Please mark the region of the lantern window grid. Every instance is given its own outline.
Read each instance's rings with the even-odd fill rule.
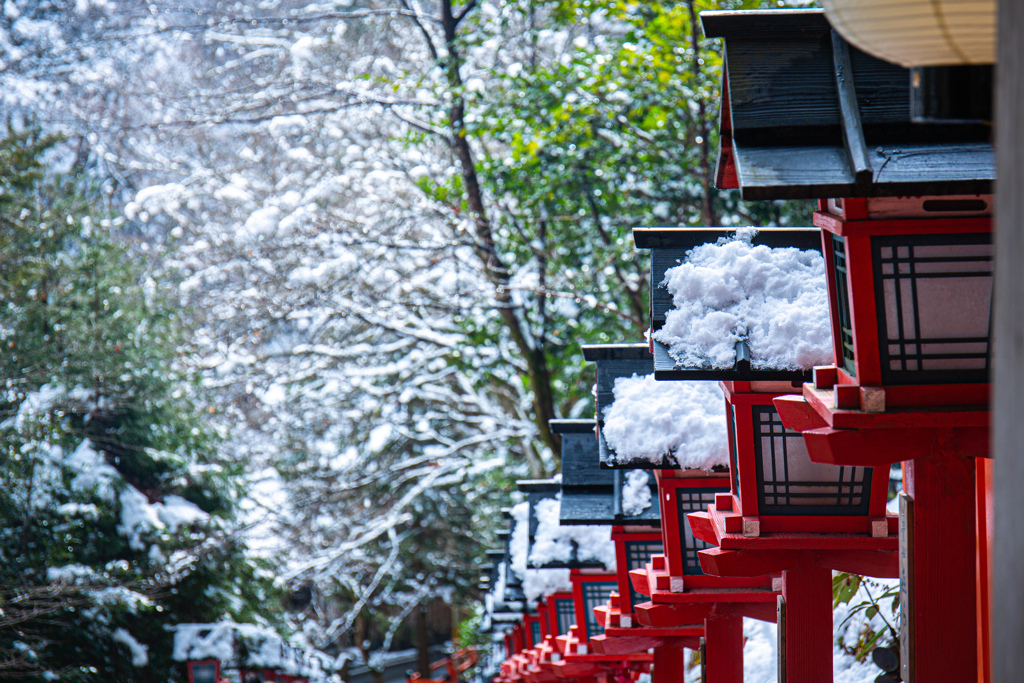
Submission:
[[[541,628],[539,620],[533,620],[530,625],[531,627],[531,641],[533,644],[535,646],[541,642]]]
[[[544,632],[551,635],[552,631],[550,617],[550,612],[547,608],[541,611],[541,615],[544,621]]]
[[[586,638],[604,634],[604,627],[598,620],[593,608],[606,604],[612,591],[617,590],[617,582],[604,582],[588,581],[581,584],[585,617]]]
[[[709,544],[694,537],[686,516],[688,513],[705,511],[709,505],[715,503],[715,493],[728,492],[729,488],[721,487],[714,488],[686,489],[676,489],[676,496],[683,560],[683,574],[689,576],[704,575],[699,560],[699,551],[714,547]]]
[[[785,428],[774,406],[752,406],[755,455],[760,496],[759,507],[761,515],[826,515],[845,516],[868,515],[872,468],[828,465],[811,463],[801,433]],[[790,479],[791,476],[805,476],[801,479]],[[798,468],[799,472],[791,472],[791,468]],[[814,479],[805,478],[809,473]]]
[[[652,556],[656,554],[660,554],[664,552],[664,545],[659,541],[626,541],[625,548],[628,570],[643,569]],[[630,581],[630,587],[631,605],[635,605],[644,600],[644,596],[636,591]]]
[[[878,236],[872,238],[881,373],[884,384],[968,382],[987,383],[990,364],[992,265],[991,235],[987,234],[962,235],[951,234],[924,237]]]
[[[555,605],[558,627],[558,635],[563,635],[569,632],[570,628],[575,622],[575,612],[573,600],[568,598],[564,598],[555,600]]]
[[[855,376],[855,357],[847,264],[844,238],[837,235],[832,237],[833,249],[833,257],[837,295],[837,314],[839,325],[840,346],[843,367],[851,376]]]
[[[209,664],[192,664],[192,669],[193,679],[194,683],[216,683],[217,675],[217,668],[216,664],[211,663]]]

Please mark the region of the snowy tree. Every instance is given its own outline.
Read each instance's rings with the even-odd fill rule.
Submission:
[[[628,229],[641,223],[778,222],[792,215],[780,207],[752,207],[710,193],[709,149],[713,149],[718,60],[713,45],[700,40],[694,17],[703,4],[371,0],[354,5],[281,0],[258,5],[210,0],[145,4],[8,0],[0,24],[5,114],[68,134],[55,164],[83,171],[99,190],[95,202],[125,213],[119,230],[137,258],[152,258],[154,282],[188,307],[190,370],[216,399],[210,419],[226,435],[222,450],[254,493],[244,501],[250,542],[315,597],[300,616],[316,623],[320,642],[362,642],[357,624],[375,620],[387,635],[429,591],[455,596],[470,583],[473,555],[489,537],[508,478],[552,472],[560,449],[547,419],[588,414],[594,407],[577,343],[638,339],[646,322],[646,273],[632,250]],[[457,523],[467,538],[443,536]]]
[[[0,211],[0,263],[2,267],[0,329],[5,352],[0,359],[3,419],[0,428],[0,596],[0,674],[40,680],[166,680],[176,676],[165,624],[215,619],[227,613],[244,619],[273,606],[277,595],[269,576],[247,557],[232,533],[231,512],[237,494],[230,465],[219,460],[185,378],[175,367],[174,319],[150,280],[141,281],[125,250],[108,241],[110,221],[89,211],[89,197],[68,178],[46,179],[39,157],[53,141],[28,131],[0,141],[4,191]]]

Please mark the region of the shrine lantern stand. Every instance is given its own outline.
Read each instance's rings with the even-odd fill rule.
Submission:
[[[795,394],[810,372],[772,364],[772,359],[753,358],[745,342],[738,343],[732,368],[682,367],[670,354],[667,347],[654,340],[656,380],[718,381],[724,393],[729,449],[729,491],[717,493],[705,511],[687,513],[693,536],[715,547],[698,553],[703,571],[721,577],[750,577],[781,574],[779,606],[787,616],[780,628],[780,644],[784,642],[786,674],[788,681],[822,681],[832,679],[832,569],[890,578],[897,574],[897,519],[885,513],[888,471],[812,463],[800,433],[785,429],[773,404],[775,397]],[[692,248],[735,235],[731,229],[683,229],[634,229],[637,247],[652,249],[652,282],[662,282],[667,268],[677,265]],[[821,248],[813,229],[764,229],[751,239],[752,244],[773,247]],[[656,312],[672,305],[664,288],[652,288],[652,307]],[[748,320],[749,327],[766,322]]]
[[[652,501],[661,510],[661,552],[640,563],[630,562],[630,586],[619,593],[603,610],[609,621],[605,636],[594,644],[604,649],[655,648],[654,675],[655,681],[671,681],[685,665],[684,648],[701,649],[705,680],[712,683],[738,683],[743,677],[742,616],[774,621],[777,594],[772,590],[770,577],[723,578],[703,574],[696,552],[709,546],[692,535],[684,519],[687,512],[701,510],[718,495],[729,491],[728,472],[681,469],[675,459],[667,454],[658,462],[632,460],[614,450],[601,431],[599,443],[603,464],[619,472],[653,469],[657,488]],[[613,403],[616,379],[648,376],[655,373],[655,362],[647,344],[584,345],[585,358],[597,364],[597,401],[600,416]],[[629,555],[629,547],[623,544],[620,557]]]
[[[991,289],[991,190],[996,173],[989,126],[972,121],[947,121],[942,125],[923,125],[911,120],[911,72],[860,52],[831,30],[824,13],[808,12],[702,13],[706,36],[725,38],[726,66],[718,187],[738,187],[745,199],[818,198],[814,224],[820,228],[827,267],[835,363],[818,369],[799,395],[775,401],[785,426],[803,432],[811,461],[839,466],[884,468],[903,460],[905,496],[902,500],[901,637],[903,678],[930,681],[987,679],[987,566],[984,528],[987,467]]]
[[[572,594],[573,622],[567,632],[557,635],[554,640],[558,658],[552,657],[551,669],[558,678],[574,678],[618,676],[634,677],[636,673],[649,669],[650,654],[606,655],[590,652],[589,638],[603,633],[604,625],[598,622],[593,608],[604,603],[617,584],[615,574],[609,572],[601,561],[583,553],[594,551],[593,547],[584,547],[571,537],[572,526],[561,527],[561,483],[554,481],[525,481],[518,484],[519,489],[527,494],[530,506],[529,527],[530,533],[527,569],[548,570],[568,570]],[[543,562],[537,560],[532,550],[539,540],[546,540],[543,534],[557,534],[558,538],[567,535],[573,551],[567,557],[545,558]],[[553,502],[558,504],[559,518],[542,520],[541,515],[550,514]],[[558,522],[557,528],[550,527],[553,520]]]

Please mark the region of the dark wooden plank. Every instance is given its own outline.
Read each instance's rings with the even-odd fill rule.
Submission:
[[[592,344],[582,345],[582,349],[585,360],[590,361],[641,360],[649,357],[649,350],[646,343],[621,343],[617,344]]]
[[[801,383],[811,381],[812,377],[812,370],[764,369],[755,369],[738,367],[718,369],[712,368],[689,368],[681,366],[672,358],[666,345],[655,340],[654,345],[655,373],[656,380],[663,381],[695,380],[708,381],[788,381]]]
[[[633,229],[633,239],[637,248],[648,249],[675,249],[680,251],[679,260],[685,256],[685,252],[699,245],[717,242],[721,237],[730,238],[735,236],[737,228],[726,227],[675,228],[655,227],[639,227]],[[762,244],[772,247],[792,247],[821,250],[820,230],[816,227],[796,227],[788,228],[767,227],[759,229],[752,239],[752,244]]]
[[[705,11],[700,13],[701,23],[706,37],[711,38],[764,37],[776,37],[784,35],[818,34],[826,32],[831,28],[822,9],[791,9],[785,10],[773,9],[771,10],[729,10]]]
[[[840,111],[844,144],[859,193],[865,193],[872,178],[872,170],[862,126],[855,84],[855,77],[848,45],[834,29],[831,34],[834,71]]]
[[[594,432],[595,423],[592,419],[590,433],[567,433],[562,435],[562,492],[571,489],[604,489],[610,496],[614,485],[614,474],[600,467],[600,461],[598,441]]]
[[[563,491],[561,504],[560,523],[564,525],[579,525],[612,524],[616,523],[616,516],[613,510],[614,494],[610,487],[602,493],[570,491]]]
[[[549,425],[553,433],[561,434],[584,433],[594,434],[595,427],[595,423],[593,419],[553,419],[549,421]]]
[[[777,146],[747,147],[736,142],[734,146],[736,163],[743,198],[752,200],[816,198],[855,196],[854,178],[849,166],[844,148],[839,144],[828,146]]]
[[[994,445],[994,539],[992,545],[993,596],[992,615],[992,677],[992,681],[1013,681],[1024,668],[1024,609],[1024,582],[1020,578],[1024,565],[1024,526],[1022,522],[1021,493],[1024,488],[1024,458],[1020,457],[1020,448],[1024,440],[1024,394],[1024,344],[1018,343],[1024,336],[1024,270],[1020,266],[1024,259],[1024,175],[1024,128],[1018,123],[1024,119],[1024,39],[1024,3],[1002,0],[998,5],[998,67],[996,71],[996,144],[999,151],[999,190],[996,197],[994,329],[995,351],[993,381]]]
[[[762,39],[735,39],[728,41],[727,46],[732,132],[734,140],[745,141],[750,131],[765,130],[767,134],[777,138],[780,128],[833,127],[838,136],[840,123],[839,105],[834,82],[829,34],[824,32],[813,37]]]

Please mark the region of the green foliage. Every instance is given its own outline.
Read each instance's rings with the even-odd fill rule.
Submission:
[[[0,395],[0,480],[0,601],[0,673],[30,679],[164,681],[181,673],[172,659],[168,623],[214,620],[228,614],[244,619],[255,607],[278,599],[265,571],[251,563],[225,527],[236,493],[229,477],[235,472],[218,461],[213,435],[204,428],[185,377],[174,368],[180,321],[125,248],[109,238],[109,221],[94,214],[88,192],[69,178],[47,178],[40,159],[53,141],[29,132],[0,140],[0,156],[13,162],[0,176],[5,193],[0,208],[0,373],[3,383]],[[135,667],[124,633],[148,647],[148,665]],[[189,512],[185,520],[163,522],[157,503]]]
[[[833,608],[843,604],[849,605],[847,616],[840,624],[840,629],[860,614],[865,621],[858,633],[856,641],[840,643],[844,650],[858,660],[863,662],[883,637],[887,637],[886,642],[896,641],[898,635],[895,625],[895,618],[899,609],[899,587],[890,588],[868,578],[844,572],[837,572],[833,578]],[[871,625],[871,621],[876,615],[880,617],[886,626],[876,631]],[[891,613],[887,619],[881,605],[882,600],[891,600]],[[851,602],[860,591],[866,597],[851,606]]]

